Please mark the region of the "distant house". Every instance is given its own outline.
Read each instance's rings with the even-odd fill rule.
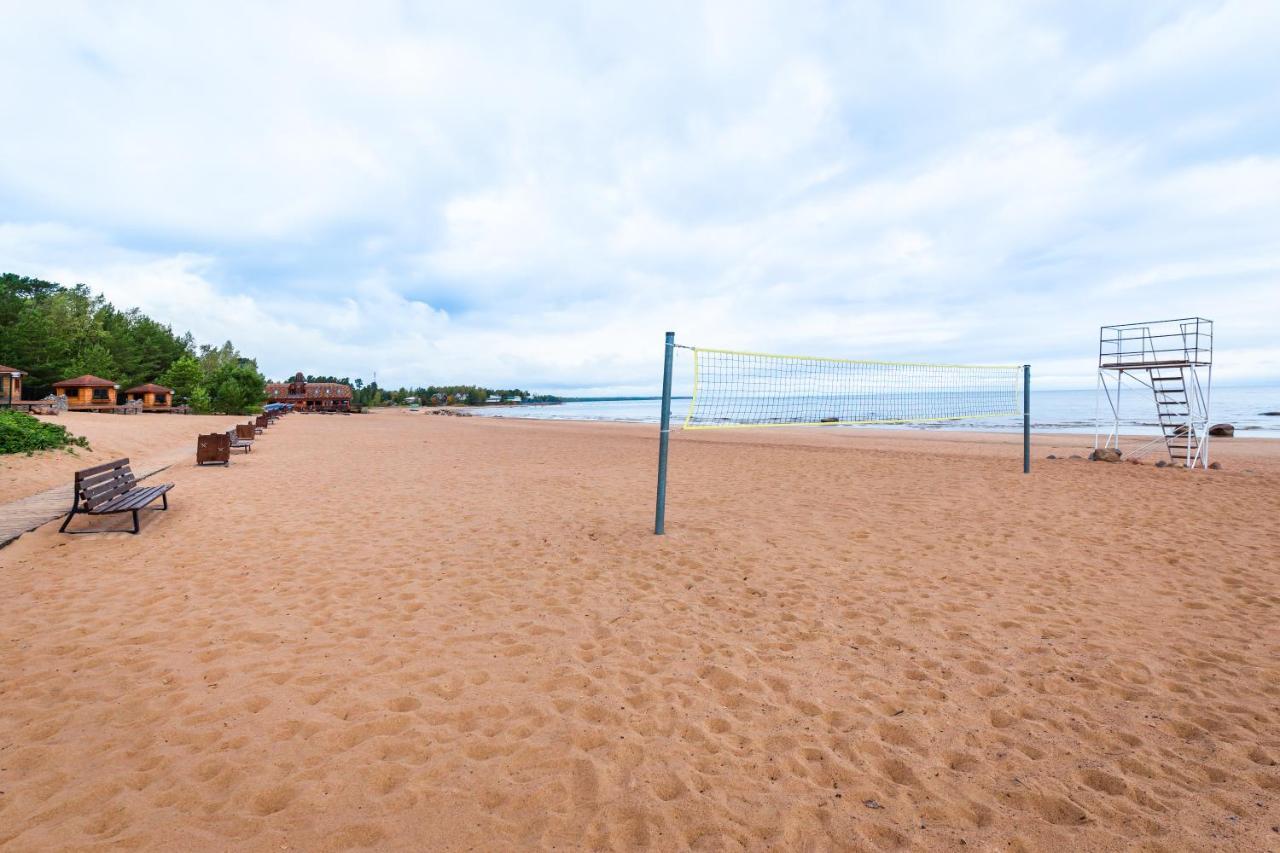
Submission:
[[[519,403],[523,401],[523,398],[518,395],[513,395],[505,398],[504,402],[513,403]]]
[[[147,383],[128,389],[124,392],[126,402],[141,401],[144,411],[169,411],[172,407],[173,389],[151,383]]]
[[[8,366],[0,365],[0,405],[8,405],[22,400],[22,377],[28,375],[26,372]]]
[[[497,404],[502,402],[502,398],[496,395],[490,395],[485,402],[488,404]]]
[[[56,392],[67,396],[69,410],[88,410],[114,408],[117,404],[117,393],[120,387],[117,383],[91,375],[84,375],[54,383],[53,387]]]
[[[266,383],[265,392],[268,402],[289,404],[299,411],[351,411],[353,395],[351,386],[341,383],[319,382],[308,382],[300,371],[289,383]]]

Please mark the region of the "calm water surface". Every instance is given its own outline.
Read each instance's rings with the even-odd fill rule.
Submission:
[[[1263,437],[1280,438],[1280,417],[1262,416],[1263,411],[1280,411],[1280,386],[1214,387],[1211,405],[1212,422],[1234,424],[1238,437]],[[655,423],[659,422],[660,400],[579,402],[472,409],[483,416],[568,420]],[[1091,390],[1074,391],[1032,391],[1032,429],[1045,432],[1094,433],[1095,395]],[[1131,434],[1159,434],[1154,405],[1149,397],[1125,388],[1124,413],[1133,416],[1123,422],[1124,432]],[[977,419],[876,427],[880,428],[948,430],[1021,431],[1021,418]],[[675,399],[672,406],[673,424],[682,422],[689,407],[689,399]],[[840,428],[856,429],[864,427],[849,426]]]

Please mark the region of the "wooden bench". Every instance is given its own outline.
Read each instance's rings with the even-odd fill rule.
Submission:
[[[251,452],[252,448],[253,440],[242,438],[239,434],[238,428],[226,432],[230,443],[230,449],[244,449],[246,453]]]
[[[129,458],[123,458],[76,472],[74,476],[74,494],[72,507],[61,526],[59,531],[72,533],[117,532],[96,530],[66,531],[67,526],[75,514],[102,515],[131,512],[133,517],[133,534],[140,533],[139,511],[158,499],[163,501],[162,510],[167,510],[167,492],[175,486],[171,482],[152,486],[139,486],[129,466]]]

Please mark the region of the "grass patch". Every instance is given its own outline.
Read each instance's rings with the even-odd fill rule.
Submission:
[[[60,449],[73,453],[75,447],[89,449],[87,438],[70,434],[65,426],[46,423],[26,413],[13,410],[0,411],[0,455],[18,453],[33,454],[38,451]]]

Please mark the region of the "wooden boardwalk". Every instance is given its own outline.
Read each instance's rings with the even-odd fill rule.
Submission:
[[[65,516],[71,508],[73,486],[68,483],[0,506],[0,548],[4,547],[25,533],[33,530],[44,524]],[[173,461],[135,474],[138,480],[142,480],[170,467]]]

